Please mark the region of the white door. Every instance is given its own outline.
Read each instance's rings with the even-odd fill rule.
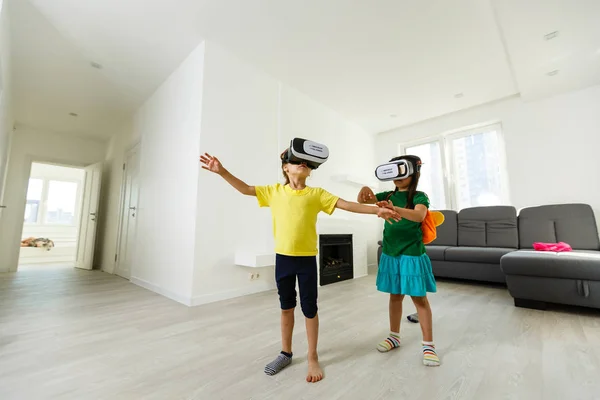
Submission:
[[[120,229],[119,236],[119,242],[117,251],[115,273],[123,278],[130,279],[133,260],[134,248],[136,233],[136,217],[138,213],[139,179],[139,146],[137,146],[129,152],[126,157],[124,178],[122,192],[123,190],[123,198]]]
[[[93,263],[95,244],[98,213],[98,208],[101,184],[102,170],[102,162],[85,167],[85,180],[82,209],[77,251],[76,266],[78,268],[89,270],[93,269]]]

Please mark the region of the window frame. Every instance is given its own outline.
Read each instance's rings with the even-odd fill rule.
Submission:
[[[42,180],[42,185],[41,198],[36,222],[28,222],[24,221],[24,225],[30,227],[65,227],[70,228],[79,226],[82,203],[83,181],[75,179],[68,179],[56,177],[44,177],[33,175],[28,179],[35,179]],[[50,181],[74,183],[77,185],[74,215],[74,220],[72,224],[46,223],[45,221],[47,213],[47,209],[49,186]]]
[[[495,121],[470,126],[445,132],[440,134],[402,143],[398,146],[401,155],[407,155],[406,149],[412,147],[437,142],[440,149],[442,165],[442,174],[447,208],[452,210],[459,211],[458,206],[456,183],[454,168],[454,161],[453,141],[476,134],[492,131],[496,132],[498,143],[498,151],[500,176],[501,198],[501,202],[499,205],[510,205],[510,199],[505,142],[501,122]]]
[[[449,185],[447,162],[447,158],[445,148],[446,144],[442,136],[432,136],[404,143],[399,146],[399,151],[401,155],[407,155],[407,148],[438,142],[441,158],[442,172],[443,190],[446,202],[446,209],[453,209],[453,200],[451,197],[451,189]]]

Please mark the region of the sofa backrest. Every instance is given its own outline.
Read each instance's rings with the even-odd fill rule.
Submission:
[[[452,210],[435,210],[440,212],[444,215],[445,219],[441,225],[436,228],[436,239],[429,245],[450,246],[457,246],[458,241],[457,228],[457,212]]]
[[[519,244],[517,214],[515,208],[511,206],[491,206],[487,207],[478,207],[463,209],[458,214],[458,245],[463,246],[484,247],[517,248]]]
[[[520,247],[527,249],[533,248],[533,242],[546,242],[551,243],[564,242],[569,244],[573,249],[584,250],[600,250],[600,242],[595,217],[591,206],[584,204],[560,204],[526,208],[522,209],[519,214],[519,225]]]

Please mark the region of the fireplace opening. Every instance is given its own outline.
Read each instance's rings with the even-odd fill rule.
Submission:
[[[353,253],[352,234],[344,235],[337,234],[335,235],[319,235],[320,252],[320,286],[322,286],[344,280],[353,279]]]

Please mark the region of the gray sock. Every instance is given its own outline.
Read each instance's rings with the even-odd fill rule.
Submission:
[[[270,376],[274,375],[278,373],[286,367],[292,363],[292,357],[287,355],[282,352],[270,363],[265,366],[265,373]]]

